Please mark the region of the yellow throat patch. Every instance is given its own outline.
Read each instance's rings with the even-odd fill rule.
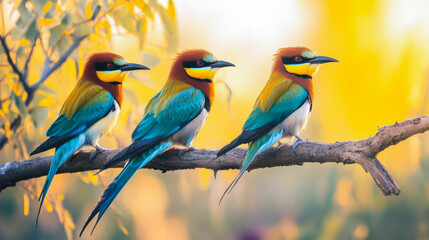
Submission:
[[[127,76],[128,75],[128,71],[126,72],[122,72],[121,70],[117,70],[115,71],[96,71],[97,76],[101,81],[108,82],[123,82],[123,81]]]
[[[218,68],[204,67],[202,68],[185,68],[186,73],[191,77],[193,78],[200,79],[204,79],[213,80],[217,72]]]
[[[317,72],[319,68],[320,64],[316,64],[305,63],[301,64],[284,64],[284,66],[287,72],[300,75],[307,75],[311,77],[313,77]]]

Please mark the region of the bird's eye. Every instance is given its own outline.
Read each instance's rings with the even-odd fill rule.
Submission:
[[[199,66],[203,66],[203,64],[204,64],[202,60],[199,60],[195,63]]]
[[[112,63],[108,63],[107,66],[108,69],[113,69],[113,67],[114,67]]]
[[[302,61],[302,57],[301,56],[297,56],[294,58],[295,62],[301,62]]]

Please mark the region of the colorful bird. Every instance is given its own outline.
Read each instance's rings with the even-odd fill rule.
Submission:
[[[273,69],[270,77],[267,83],[257,99],[252,112],[245,123],[241,134],[217,153],[217,157],[221,156],[241,144],[248,143],[249,149],[246,155],[239,173],[223,194],[219,202],[220,203],[227,192],[230,193],[250,164],[257,155],[277,143],[281,146],[283,142],[290,141],[294,136],[297,140],[293,143],[293,151],[296,155],[295,149],[302,140],[298,135],[302,129],[306,126],[312,107],[314,93],[312,79],[321,64],[331,62],[338,62],[338,60],[332,58],[320,56],[316,56],[314,52],[304,47],[290,47],[281,49],[275,56]]]
[[[218,70],[224,67],[235,66],[231,63],[217,60],[212,53],[202,50],[190,50],[179,54],[172,68],[167,81],[159,93],[150,100],[146,108],[144,116],[132,134],[133,143],[113,157],[100,171],[108,168],[120,162],[130,159],[122,171],[105,190],[85,224],[80,234],[81,235],[91,220],[98,214],[98,218],[92,230],[93,231],[106,210],[121,190],[134,174],[156,156],[173,146],[190,147],[194,139],[205,122],[211,107],[214,96],[214,87],[213,80]]]
[[[111,53],[97,53],[90,56],[85,66],[82,76],[73,90],[64,103],[59,116],[45,134],[49,138],[33,151],[30,155],[32,155],[46,151],[53,148],[56,149],[49,171],[39,198],[40,204],[36,222],[36,227],[38,222],[40,211],[52,180],[58,169],[70,156],[85,145],[90,145],[95,147],[98,152],[104,150],[97,145],[100,138],[104,133],[109,132],[115,125],[119,114],[123,96],[122,93],[122,83],[130,71],[142,69],[147,71],[149,68],[145,66],[137,64],[129,63],[121,56]]]

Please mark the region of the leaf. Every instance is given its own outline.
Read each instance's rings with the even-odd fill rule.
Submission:
[[[11,134],[10,127],[10,121],[6,121],[4,124],[4,127],[5,133],[8,139],[9,137],[10,139]]]
[[[46,0],[32,0],[32,2],[34,5],[34,11],[36,11],[36,12],[39,16],[43,14],[44,14],[43,11],[44,7],[46,4]]]
[[[2,101],[1,107],[4,113],[7,114],[9,113],[9,109],[10,101],[8,100],[3,102]]]
[[[72,20],[72,16],[70,12],[66,12],[64,16],[61,20],[61,24],[65,26],[67,27],[65,28],[67,28],[71,27],[73,23]]]
[[[168,4],[167,13],[170,18],[175,20],[176,19],[175,6],[173,0],[169,0]]]
[[[93,185],[97,185],[98,181],[98,178],[99,177],[95,176],[93,172],[89,172],[88,175],[89,180],[91,181]]]
[[[146,34],[147,30],[147,24],[148,22],[146,18],[141,18],[136,21],[136,30],[139,37],[139,40],[143,40]]]
[[[56,91],[55,91],[47,86],[43,84],[43,86],[42,84],[39,88],[39,90],[45,91],[44,92],[52,94],[56,94]]]
[[[27,109],[24,102],[23,101],[20,97],[14,94],[13,93],[14,99],[15,105],[16,105],[21,115],[25,118],[25,117],[27,114]]]
[[[168,10],[164,8],[161,4],[158,3],[158,11],[164,24],[165,30],[165,36],[168,44],[168,48],[169,52],[176,52],[178,47],[177,44],[178,40],[177,31],[177,25],[175,19],[171,18]],[[171,9],[170,12],[172,11]]]
[[[58,43],[57,51],[61,54],[60,55],[64,54],[68,49],[69,47],[72,43],[71,37],[70,36],[66,36],[63,40]]]
[[[67,29],[66,25],[62,24],[59,25],[50,29],[49,47],[53,47],[62,36]]]
[[[19,13],[19,20],[21,20],[21,23],[25,24],[29,22],[29,21],[32,17],[32,15],[28,9],[26,7],[27,0],[23,0],[20,4],[17,9]],[[19,26],[17,27],[22,27],[20,26]]]
[[[48,18],[43,18],[42,21],[42,25],[44,26],[48,26],[54,23],[54,21],[52,19]]]
[[[54,102],[52,98],[47,97],[47,98],[42,99],[39,103],[39,107],[52,107],[54,104]]]
[[[123,223],[119,218],[117,218],[118,224],[119,229],[126,235],[128,236],[129,234],[129,232]]]
[[[38,31],[36,24],[36,19],[33,19],[33,20],[28,27],[28,28],[25,34],[24,35],[25,38],[31,40],[32,43],[35,39],[37,35]]]
[[[114,12],[114,18],[118,21],[120,25],[126,29],[127,31],[134,32],[135,30],[135,26],[133,25],[134,21],[133,16],[128,13],[124,8],[120,8],[120,9]]]
[[[154,15],[149,5],[143,0],[132,0],[133,3],[139,8],[143,11],[143,12],[149,19],[154,20]]]
[[[17,1],[12,1],[12,8],[10,12],[9,18],[12,18],[13,13],[16,11],[21,4],[22,2],[22,0],[21,1],[19,0],[15,0]]]
[[[95,9],[96,9],[98,2],[99,1],[88,1],[88,2],[85,7],[85,15],[87,19],[91,19],[91,18],[93,15]]]
[[[42,10],[42,13],[45,15],[49,10],[53,4],[51,3],[53,2],[47,1],[45,5]]]
[[[22,47],[26,46],[31,44],[31,43],[28,39],[24,38],[20,41],[20,42],[19,46]]]
[[[72,35],[75,37],[80,37],[86,35],[87,35],[93,32],[93,30],[89,24],[82,24],[78,26],[77,26],[74,31]]]
[[[129,14],[133,14],[134,16],[134,5],[130,2],[124,2],[124,5],[126,10]]]
[[[30,205],[29,197],[27,193],[25,193],[23,194],[24,210],[24,215],[27,216],[29,215],[29,211]]]

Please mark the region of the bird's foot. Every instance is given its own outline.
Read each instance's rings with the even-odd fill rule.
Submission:
[[[190,152],[195,150],[197,149],[193,146],[190,147],[185,149],[180,149],[178,153],[178,156],[180,160],[184,160],[182,158],[185,153]]]
[[[296,149],[296,148],[300,143],[304,142],[302,138],[298,136],[294,136],[298,139],[293,143],[292,148],[293,153],[297,156]]]
[[[96,155],[105,151],[110,150],[107,148],[103,148],[101,147],[97,144],[95,147],[94,145],[95,151],[92,152],[89,157],[89,160],[91,163],[94,158],[95,160]]]
[[[277,146],[274,148],[274,152],[276,152],[281,148],[284,146],[291,146],[285,143],[283,143],[279,141]]]

